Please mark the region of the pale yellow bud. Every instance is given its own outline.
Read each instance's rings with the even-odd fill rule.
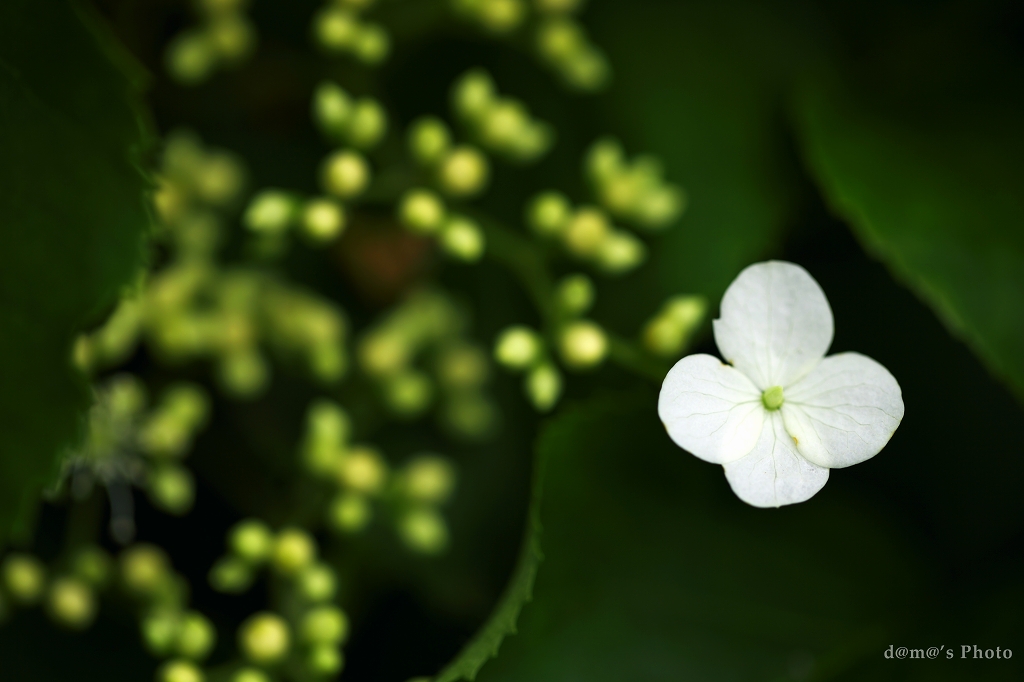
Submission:
[[[413,231],[422,234],[433,234],[439,231],[444,221],[446,212],[443,201],[432,191],[421,189],[413,189],[404,195],[399,206],[399,220],[404,226]]]
[[[525,370],[539,359],[543,348],[542,342],[537,333],[525,326],[513,326],[503,331],[496,342],[494,354],[497,362],[511,369]]]
[[[567,366],[578,369],[585,369],[596,365],[603,361],[607,354],[608,348],[607,338],[601,327],[590,321],[582,320],[567,325],[563,328],[559,341],[559,347],[562,359]]]
[[[307,532],[296,528],[288,528],[279,532],[275,541],[271,557],[272,565],[275,570],[284,575],[294,575],[307,566],[316,558],[317,548],[314,540]]]
[[[355,446],[349,450],[346,456],[341,460],[338,470],[338,479],[340,484],[360,493],[370,495],[374,495],[381,492],[387,479],[387,467],[383,459],[378,452],[368,446]]]
[[[325,243],[333,240],[341,233],[345,226],[345,215],[342,206],[333,200],[321,198],[308,201],[303,209],[302,220],[302,226],[304,234],[316,243]]]
[[[362,156],[356,152],[348,150],[342,150],[327,157],[322,167],[321,181],[325,191],[342,199],[350,199],[362,193],[366,188],[370,180],[370,172],[368,164]]]
[[[476,262],[483,254],[485,246],[484,236],[478,225],[471,220],[462,216],[452,216],[445,224],[440,236],[440,244],[446,253],[460,260],[467,262]]]
[[[524,382],[524,387],[527,397],[538,411],[547,412],[557,403],[562,391],[562,378],[556,367],[548,362],[536,367],[529,372]]]
[[[270,665],[278,662],[286,656],[289,650],[291,642],[291,636],[288,626],[282,618],[272,613],[259,613],[243,623],[239,630],[239,647],[246,658],[259,665]]]
[[[628,232],[620,231],[613,231],[608,234],[597,253],[597,263],[606,271],[613,274],[628,272],[641,264],[646,257],[646,248],[643,242]]]
[[[483,190],[489,180],[489,165],[486,157],[478,150],[469,146],[458,146],[451,150],[441,163],[438,170],[438,179],[442,190],[453,196],[466,197],[474,195]]]
[[[594,207],[584,206],[577,210],[568,223],[562,236],[565,244],[571,253],[581,258],[592,258],[598,256],[606,239],[611,231],[607,218],[603,212]]]

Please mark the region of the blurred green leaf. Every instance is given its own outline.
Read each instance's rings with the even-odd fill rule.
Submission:
[[[104,45],[93,20],[72,4],[10,0],[0,5],[0,186],[0,305],[4,311],[0,326],[0,424],[0,544],[6,539],[16,515],[26,510],[54,470],[61,451],[73,442],[90,399],[86,382],[70,365],[72,342],[78,330],[113,302],[120,289],[136,274],[143,260],[143,237],[151,223],[143,196],[148,184],[137,164],[147,135],[137,105],[138,83],[129,78],[111,45]]]
[[[807,162],[829,204],[847,221],[868,250],[886,263],[893,272],[931,306],[954,334],[964,339],[996,375],[1008,381],[1019,399],[1024,399],[1024,158],[1024,116],[995,109],[972,113],[930,109],[925,115],[908,118],[902,109],[897,115],[874,100],[871,105],[826,77],[808,83],[798,98],[797,109],[800,136]]]
[[[702,463],[671,444],[657,418],[654,396],[648,394],[604,397],[570,410],[548,424],[538,444],[538,464],[544,470],[544,489],[538,517],[544,528],[544,562],[537,576],[533,601],[524,607],[517,636],[506,639],[498,658],[484,666],[478,678],[485,681],[562,680],[652,680],[825,679],[850,668],[865,657],[879,657],[904,614],[925,596],[930,576],[910,558],[887,522],[864,504],[823,494],[806,504],[770,511],[749,508],[731,494],[720,468]],[[473,669],[458,661],[440,680],[461,679],[446,674],[457,669],[469,680]],[[504,604],[495,618],[505,619]]]

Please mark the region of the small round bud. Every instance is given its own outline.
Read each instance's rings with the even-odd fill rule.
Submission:
[[[423,117],[413,123],[409,131],[409,148],[412,155],[417,162],[423,165],[430,166],[440,161],[447,153],[451,146],[451,134],[446,125],[439,119],[435,117]]]
[[[417,457],[406,465],[402,474],[403,491],[409,498],[423,503],[438,504],[447,500],[451,494],[455,483],[455,476],[453,468],[449,461],[440,457],[427,455]]]
[[[331,51],[342,51],[355,48],[361,28],[357,17],[350,11],[333,7],[328,7],[317,14],[314,18],[313,28],[315,37],[320,46]]]
[[[682,190],[675,187],[661,187],[645,193],[640,197],[634,209],[635,217],[641,225],[652,228],[666,226],[672,223],[682,212],[685,207],[686,197]]]
[[[201,171],[195,178],[195,189],[198,195],[205,201],[211,204],[221,206],[232,202],[238,195],[244,184],[244,170],[238,160],[232,154],[221,152],[209,154],[201,167]]]
[[[448,542],[448,529],[442,517],[434,510],[430,508],[419,508],[406,513],[399,523],[398,530],[403,540],[411,549],[427,554],[435,554],[444,550]]]
[[[140,624],[143,641],[147,649],[156,656],[163,657],[170,655],[176,644],[182,614],[174,610],[164,609],[152,611],[145,616]]]
[[[253,616],[243,623],[239,630],[239,647],[246,658],[259,665],[270,665],[278,662],[286,656],[290,648],[291,638],[288,626],[284,620],[275,614],[264,612]]]
[[[703,296],[689,295],[671,297],[664,306],[663,313],[681,326],[691,329],[702,321],[707,311],[707,300]]]
[[[345,214],[341,205],[331,199],[323,198],[317,198],[307,202],[303,209],[301,226],[304,234],[315,243],[326,243],[335,239],[343,230],[345,226]]]
[[[398,415],[411,416],[419,414],[429,406],[434,396],[433,386],[428,376],[421,372],[413,370],[407,370],[391,376],[384,386],[384,397],[390,409]]]
[[[71,570],[73,575],[87,584],[97,588],[105,586],[109,581],[112,569],[112,561],[109,555],[100,547],[92,546],[87,546],[76,551],[71,562]]]
[[[209,584],[216,591],[229,594],[239,594],[244,592],[252,585],[254,578],[252,565],[243,560],[236,557],[225,557],[218,560],[211,569],[208,575]]]
[[[269,364],[260,352],[254,348],[243,348],[226,353],[221,357],[216,369],[216,377],[221,387],[229,394],[240,399],[246,399],[256,397],[266,389],[270,378],[270,369]]]
[[[386,114],[383,108],[377,101],[370,98],[363,98],[354,103],[348,123],[347,137],[351,144],[360,149],[370,149],[379,143],[386,133],[387,129],[387,121]]]
[[[273,550],[275,541],[273,534],[265,524],[255,519],[247,519],[236,524],[229,533],[228,543],[231,551],[240,558],[249,563],[259,565],[267,560]]]
[[[190,511],[194,503],[195,495],[195,484],[191,472],[186,468],[173,464],[164,464],[151,468],[147,477],[147,489],[150,498],[156,507],[172,515],[183,515]]]
[[[338,139],[342,138],[347,130],[352,113],[353,105],[351,98],[343,89],[334,83],[326,81],[319,85],[314,93],[312,109],[314,120],[324,132]]]
[[[297,203],[294,197],[288,193],[277,190],[265,190],[252,199],[243,217],[243,221],[248,228],[254,232],[265,234],[280,234],[287,230],[296,215]]]
[[[91,624],[95,616],[97,607],[94,592],[86,583],[74,578],[59,578],[53,582],[50,588],[48,598],[48,606],[50,613],[55,621],[72,629],[84,629]]]
[[[497,362],[511,369],[521,370],[530,367],[539,359],[542,351],[542,342],[536,332],[526,326],[513,326],[503,331],[499,336],[495,345],[495,358]]]
[[[405,367],[409,360],[411,349],[405,338],[396,333],[383,330],[379,330],[370,333],[364,338],[359,348],[359,359],[363,370],[371,376],[382,377],[392,375]]]
[[[566,365],[570,367],[580,369],[592,367],[603,361],[608,351],[608,344],[606,335],[598,325],[589,321],[582,320],[566,325],[561,334],[559,347],[562,358]]]
[[[445,348],[439,357],[437,371],[439,381],[447,387],[454,389],[468,389],[477,388],[485,382],[488,376],[489,370],[487,357],[484,351],[474,345],[460,343]]]
[[[155,546],[146,544],[138,544],[123,551],[120,557],[120,566],[122,579],[127,589],[131,592],[138,595],[152,595],[164,589],[171,580],[169,561],[162,550]]]
[[[439,231],[444,221],[446,212],[443,201],[433,192],[423,189],[413,189],[406,193],[401,200],[399,208],[399,220],[404,226],[413,231],[422,234],[432,234]]]
[[[524,382],[524,387],[527,397],[538,411],[547,412],[557,403],[562,391],[562,378],[556,367],[548,362],[531,369]]]
[[[492,105],[497,96],[495,85],[487,72],[480,69],[475,69],[468,72],[456,81],[452,91],[452,108],[457,115],[468,120],[478,120]]]
[[[669,357],[677,355],[682,351],[694,330],[698,327],[706,314],[707,300],[700,296],[678,296],[668,300],[660,313],[648,322],[644,329],[643,340],[645,347],[654,354]]]
[[[308,669],[316,675],[323,676],[332,676],[338,673],[343,668],[343,658],[341,653],[335,646],[327,644],[314,645],[307,653],[305,662]]]
[[[334,606],[322,606],[310,610],[305,614],[299,627],[300,636],[307,644],[341,644],[346,638],[349,630],[348,619],[342,610]]]
[[[334,597],[337,587],[337,581],[334,571],[326,564],[314,563],[301,571],[296,579],[296,588],[299,593],[306,601],[314,603],[328,601]]]
[[[566,276],[559,284],[556,291],[558,306],[561,311],[570,316],[578,316],[588,311],[593,304],[595,295],[594,286],[590,278],[581,274]]]
[[[569,201],[562,194],[555,192],[546,192],[539,195],[530,202],[527,211],[527,223],[536,233],[545,236],[554,236],[560,234],[566,227],[572,215],[572,210]]]
[[[530,118],[525,108],[521,103],[511,100],[502,99],[495,102],[483,112],[479,125],[480,138],[484,145],[501,150],[509,150],[515,148],[519,138],[530,125]]]
[[[366,527],[371,517],[371,510],[365,498],[361,495],[348,493],[337,496],[332,502],[329,511],[328,520],[334,528],[342,532],[357,532]]]
[[[325,160],[322,171],[322,184],[326,192],[343,199],[350,199],[362,193],[366,188],[370,180],[370,171],[367,163],[363,157],[355,151],[343,150],[332,154]]]
[[[370,495],[377,494],[382,490],[387,478],[387,467],[381,455],[372,448],[365,446],[356,446],[351,448],[340,464],[338,471],[338,483],[360,493]]]
[[[537,31],[537,48],[542,57],[557,63],[561,63],[586,48],[587,42],[582,30],[576,22],[566,19],[554,19],[542,22]]]
[[[231,678],[231,682],[272,682],[272,680],[261,670],[254,668],[242,668],[235,672],[235,673]]]
[[[317,547],[312,537],[304,531],[296,528],[288,528],[279,532],[274,544],[271,560],[274,570],[284,575],[294,575],[314,561],[317,553]]]
[[[603,184],[623,174],[625,169],[624,153],[619,141],[609,138],[602,138],[593,143],[586,155],[584,162],[584,169],[587,176],[596,183]]]
[[[611,231],[601,245],[597,254],[597,262],[607,273],[618,274],[630,271],[640,265],[646,259],[646,247],[643,242],[628,232],[620,231]]]
[[[584,206],[577,210],[568,223],[562,236],[566,246],[572,254],[582,258],[590,258],[598,255],[611,230],[605,214],[596,208]]]
[[[489,165],[486,157],[478,150],[469,146],[459,146],[452,149],[442,161],[438,169],[438,179],[442,190],[453,196],[462,197],[467,197],[477,194],[485,188],[489,178]]]
[[[203,660],[210,654],[216,641],[216,632],[211,622],[201,614],[193,611],[185,614],[179,623],[177,638],[177,651],[182,657],[192,660]]]
[[[526,8],[522,0],[480,0],[477,10],[479,20],[483,27],[496,34],[504,34],[515,30],[522,22],[526,13]]]
[[[597,90],[607,83],[610,73],[608,62],[604,55],[588,44],[587,48],[571,55],[562,64],[561,73],[568,84],[580,90],[587,91]]]
[[[166,663],[157,672],[157,682],[204,682],[205,677],[200,669],[191,662],[180,660],[174,660]]]
[[[197,30],[190,30],[178,34],[168,46],[165,55],[165,66],[173,79],[184,85],[194,85],[200,83],[210,76],[216,66],[217,58],[217,51],[205,33]]]
[[[257,33],[253,24],[240,14],[220,16],[206,26],[207,41],[220,60],[227,64],[238,64],[252,54],[257,42]]]
[[[355,54],[359,60],[366,64],[375,65],[386,59],[390,51],[390,37],[384,28],[376,24],[365,24],[357,34],[354,50]]]
[[[475,222],[465,217],[456,215],[451,217],[445,224],[440,236],[440,243],[444,251],[455,258],[467,262],[476,262],[483,255],[485,244],[483,233]]]

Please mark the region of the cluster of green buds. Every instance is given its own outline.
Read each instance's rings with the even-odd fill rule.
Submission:
[[[592,186],[601,205],[615,217],[643,229],[656,230],[666,228],[676,221],[685,207],[686,196],[682,189],[665,181],[661,165],[655,158],[645,155],[636,156],[631,162],[627,160],[620,144],[612,139],[606,138],[597,141],[592,145],[585,158],[585,173]]]
[[[277,595],[283,606],[284,616],[270,611],[255,614],[244,622],[238,630],[238,646],[246,664],[237,670],[231,679],[237,682],[252,682],[268,680],[267,671],[273,671],[291,661],[307,677],[318,679],[338,674],[343,666],[342,648],[349,629],[347,614],[334,604],[338,582],[335,570],[318,558],[319,552],[315,539],[303,529],[289,527],[274,533],[261,521],[249,519],[239,523],[228,532],[228,552],[215,563],[209,575],[210,584],[218,591],[236,594],[248,590],[260,570],[266,569],[278,583]]]
[[[552,345],[565,368],[573,370],[587,370],[600,365],[608,355],[609,341],[605,332],[598,324],[583,317],[594,303],[594,287],[590,279],[581,273],[565,276],[558,284],[555,291],[555,307],[558,321],[551,339],[546,339],[540,332],[522,325],[511,326],[499,334],[495,343],[494,354],[498,363],[511,370],[525,373],[524,390],[527,397],[538,411],[547,412],[555,406],[562,392],[562,377],[553,359]]]
[[[645,324],[642,334],[643,345],[652,354],[669,358],[678,357],[687,346],[694,332],[701,326],[707,311],[707,300],[703,296],[693,295],[678,295],[668,299],[657,314]]]
[[[0,621],[15,608],[27,608],[41,605],[54,623],[71,630],[83,630],[92,625],[98,610],[98,594],[110,584],[112,561],[106,552],[95,546],[80,547],[51,569],[31,554],[16,552],[9,553],[0,564]]]
[[[486,353],[465,336],[466,321],[464,316],[446,296],[437,291],[419,291],[410,296],[384,319],[366,333],[358,345],[359,368],[376,384],[386,406],[396,416],[410,418],[421,415],[436,403],[441,424],[455,435],[471,438],[483,437],[489,433],[495,420],[495,409],[484,389],[488,376]]]
[[[235,67],[242,63],[254,52],[257,41],[257,33],[254,25],[245,14],[247,0],[198,0],[195,5],[200,17],[200,25],[183,30],[169,44],[165,53],[165,64],[170,76],[183,85],[195,85],[205,81],[218,70]]]
[[[158,673],[159,682],[201,681],[205,678],[199,666],[212,652],[217,640],[217,632],[210,620],[200,613],[188,608],[189,586],[185,579],[174,571],[166,554],[160,548],[146,544],[136,544],[124,550],[119,557],[120,580],[122,588],[137,604],[140,616],[140,629],[144,645],[152,654],[166,661]]]
[[[629,272],[645,262],[647,250],[644,242],[628,231],[614,226],[606,212],[597,206],[583,205],[574,208],[568,198],[557,192],[549,191],[537,195],[527,206],[526,221],[535,234],[542,238],[559,242],[571,257],[590,264],[603,273],[617,275]]]
[[[384,505],[406,545],[415,551],[430,554],[439,552],[447,546],[449,530],[438,508],[450,499],[455,483],[454,469],[449,461],[436,455],[422,455],[415,457],[396,470],[392,469],[381,454],[374,447],[351,443],[351,424],[347,413],[332,401],[320,400],[310,406],[300,452],[304,467],[312,475],[331,484],[334,489],[326,520],[331,528],[343,534],[357,533],[366,529],[373,516],[373,501]]]
[[[390,38],[385,29],[378,24],[365,21],[361,14],[374,4],[374,0],[328,0],[314,17],[312,29],[316,44],[328,54],[348,54],[368,65],[377,65],[387,58],[390,50]]]
[[[485,70],[477,68],[469,71],[456,80],[451,93],[451,104],[454,115],[463,123],[472,139],[485,149],[510,160],[526,163],[537,160],[550,149],[554,137],[551,125],[534,119],[522,102],[499,94],[491,76]]]

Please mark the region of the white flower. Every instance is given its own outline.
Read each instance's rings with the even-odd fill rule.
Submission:
[[[833,315],[822,289],[804,268],[790,263],[773,261],[748,266],[727,289],[721,304],[721,318],[713,321],[716,344],[729,365],[708,354],[687,355],[665,377],[659,400],[659,415],[673,441],[699,458],[722,466],[736,496],[756,507],[773,507],[805,501],[825,486],[831,468],[843,468],[871,458],[883,448],[900,424],[904,411],[900,387],[894,377],[878,362],[852,351],[824,357],[833,339]]]

